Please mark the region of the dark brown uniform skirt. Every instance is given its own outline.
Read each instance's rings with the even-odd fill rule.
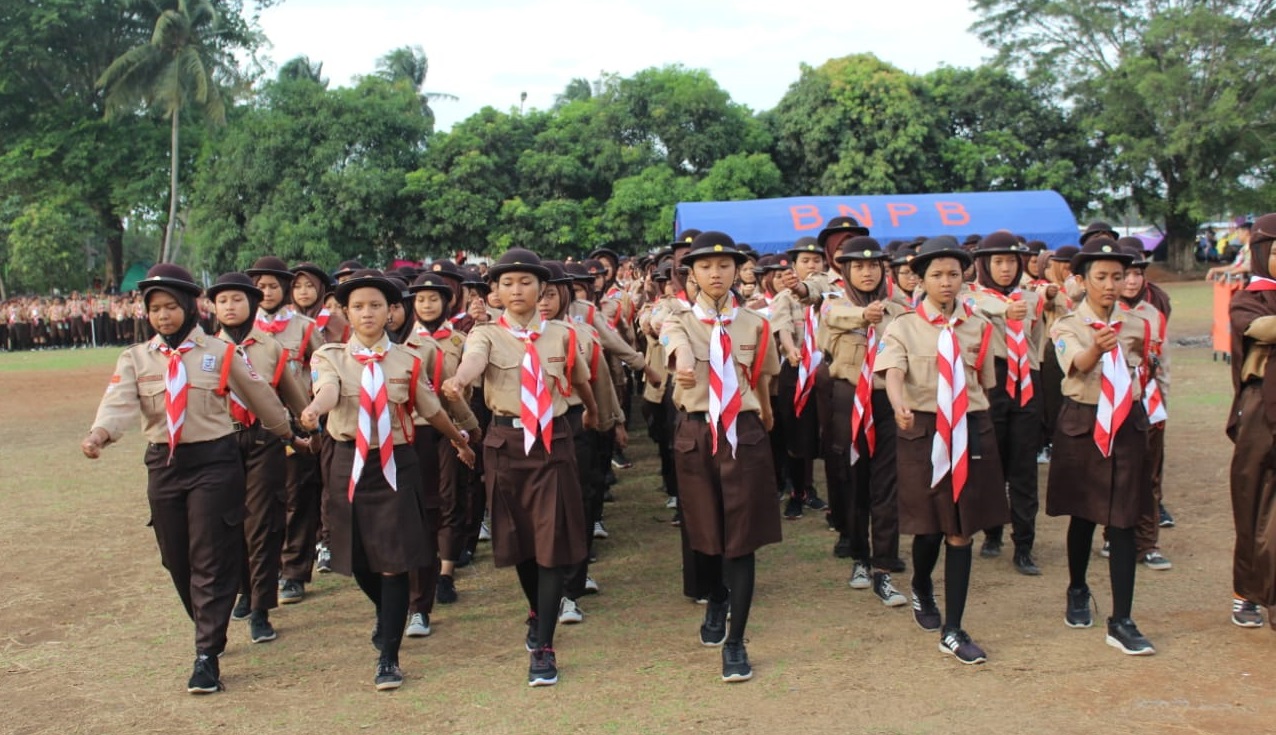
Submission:
[[[675,432],[673,447],[679,486],[679,502],[691,548],[703,554],[735,558],[747,555],[765,545],[781,542],[781,523],[768,438],[758,412],[741,412],[737,422],[738,447],[734,459],[724,434],[719,439],[718,453],[713,454],[710,428],[703,414],[683,414]]]
[[[1118,431],[1110,457],[1104,458],[1095,443],[1093,432],[1098,407],[1065,398],[1061,407],[1055,432],[1048,479],[1046,511],[1049,516],[1071,516],[1113,528],[1135,528],[1143,514],[1152,512],[1152,495],[1149,479],[1144,472],[1144,455],[1147,450],[1148,421],[1141,402],[1135,401],[1127,418]]]
[[[993,425],[986,411],[968,413],[968,424],[971,434],[968,444],[968,478],[959,501],[953,502],[951,474],[931,488],[932,465],[931,454],[936,424],[936,414],[915,411],[913,426],[909,429],[897,428],[896,439],[898,477],[899,533],[910,535],[922,535],[940,533],[951,536],[969,536],[980,530],[1010,522],[1010,514]]]
[[[1276,457],[1273,453],[1273,429],[1264,412],[1261,384],[1256,383],[1242,389],[1235,404],[1235,447],[1230,469],[1230,484],[1236,536],[1233,566],[1233,592],[1249,601],[1266,606],[1276,605]]]
[[[483,441],[485,480],[490,511],[493,555],[496,566],[506,568],[532,559],[541,567],[561,567],[580,564],[587,556],[585,516],[571,432],[565,419],[560,417],[553,420],[552,451],[547,454],[539,438],[528,454],[524,452],[523,428],[490,424]]]
[[[368,571],[394,575],[418,569],[432,563],[431,546],[428,542],[419,464],[416,452],[410,444],[395,445],[394,456],[397,472],[397,491],[390,486],[382,474],[378,450],[371,448],[355,490],[353,505],[348,499],[348,489],[355,453],[354,442],[334,442],[327,497],[331,527],[329,534],[333,570],[344,575],[352,575],[356,560],[366,561]]]

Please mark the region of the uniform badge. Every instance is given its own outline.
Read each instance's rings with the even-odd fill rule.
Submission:
[[[311,380],[312,384],[318,382],[319,372],[317,369],[311,369]]]
[[[660,338],[660,342],[662,346],[668,347],[670,343],[670,339],[668,335],[662,335]]]
[[[216,369],[216,356],[212,354],[206,354],[202,356],[201,366],[201,370],[205,372],[214,372]]]
[[[1066,347],[1066,343],[1064,339],[1059,339],[1056,343],[1055,347],[1058,354],[1062,355],[1065,351]]]
[[[876,349],[879,354],[883,352],[886,347],[885,341],[879,341],[877,345]]]

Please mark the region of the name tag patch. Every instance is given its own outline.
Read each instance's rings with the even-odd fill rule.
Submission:
[[[216,369],[216,356],[211,354],[206,354],[202,356],[201,365],[201,370],[204,372],[214,372]]]
[[[752,351],[756,349],[756,344],[747,344],[739,346],[742,351]]]
[[[389,378],[387,382],[390,384],[406,384],[410,383],[410,379],[406,378]]]
[[[560,356],[558,357],[548,357],[546,360],[547,363],[561,363],[566,361],[566,356]]]

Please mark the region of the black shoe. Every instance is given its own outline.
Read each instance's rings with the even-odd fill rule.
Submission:
[[[986,537],[981,547],[980,556],[984,558],[995,558],[1000,556],[1002,548],[1002,540]]]
[[[1171,513],[1166,508],[1162,503],[1159,507],[1159,527],[1164,528],[1171,528],[1175,527],[1175,520]]]
[[[803,503],[797,496],[791,496],[786,504],[784,512],[784,518],[788,520],[793,520],[800,519],[803,514]]]
[[[726,639],[727,633],[727,617],[729,606],[728,601],[716,602],[710,599],[706,607],[704,619],[700,628],[700,641],[703,646],[714,647],[722,645]]]
[[[1016,570],[1020,573],[1027,576],[1040,576],[1041,570],[1036,564],[1029,550],[1016,550],[1014,557],[1014,565]]]
[[[251,601],[249,595],[240,595],[231,613],[231,619],[237,621],[242,621],[248,619],[251,614]]]
[[[807,508],[818,511],[824,510],[828,508],[828,504],[819,497],[814,487],[811,487],[806,490],[805,504]]]
[[[272,641],[277,638],[277,634],[270,622],[267,611],[263,610],[251,611],[250,622],[250,635],[252,644],[263,643]]]
[[[528,679],[529,687],[552,686],[556,684],[558,679],[558,674],[555,651],[550,647],[539,647],[531,652]]]
[[[529,653],[533,652],[539,647],[538,624],[538,618],[536,614],[530,612],[526,620],[527,631],[525,639],[525,648]]]
[[[722,681],[729,683],[734,683],[747,681],[751,679],[753,674],[743,642],[734,642],[726,642],[722,649],[723,668],[722,673]]]
[[[304,583],[296,580],[284,580],[279,592],[279,602],[282,604],[293,604],[301,602],[304,598]]]
[[[379,659],[374,680],[376,691],[394,690],[402,686],[404,677],[397,661],[383,656]]]
[[[852,558],[853,554],[852,549],[852,541],[849,535],[842,533],[839,537],[833,549],[833,555],[837,558]]]
[[[1106,643],[1129,655],[1155,655],[1155,650],[1150,641],[1143,636],[1130,618],[1114,619],[1116,618],[1108,618]]]
[[[384,646],[384,640],[379,619],[374,625],[370,639],[372,644],[377,651],[382,651]]]
[[[971,665],[986,662],[986,654],[969,636],[964,630],[948,628],[943,631],[938,648],[943,653],[953,656],[962,663]]]
[[[219,662],[217,657],[209,654],[198,654],[195,660],[193,672],[188,682],[187,693],[198,694],[214,693],[224,689],[220,680]]]
[[[471,549],[464,549],[460,554],[458,559],[455,564],[455,568],[459,569],[468,567],[473,563],[474,553]]]
[[[617,450],[613,455],[611,462],[612,466],[617,469],[628,469],[633,467],[633,462],[628,459],[623,452],[624,451]]]
[[[452,604],[457,602],[459,597],[456,591],[454,580],[451,575],[442,575],[438,578],[436,597],[436,601],[440,604]]]
[[[611,486],[618,484],[618,479],[613,470],[608,468],[605,474],[605,481],[606,489],[604,493],[604,502],[614,502],[614,497],[608,498],[611,494],[610,491]]]
[[[915,623],[924,631],[933,632],[940,630],[942,626],[942,616],[938,607],[933,593],[926,595],[922,595],[914,588],[912,592],[912,606]]]
[[[1069,587],[1067,591],[1067,605],[1065,615],[1065,623],[1068,627],[1077,628],[1088,628],[1092,626],[1091,595],[1088,587],[1077,588]]]
[[[906,562],[901,558],[896,557],[888,560],[882,565],[885,569],[894,574],[904,573],[907,569]]]

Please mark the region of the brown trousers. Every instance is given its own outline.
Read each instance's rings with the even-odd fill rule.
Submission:
[[[1136,548],[1140,556],[1158,548],[1159,542],[1159,510],[1163,495],[1162,491],[1165,442],[1165,425],[1151,426],[1148,433],[1148,447],[1144,462],[1144,472],[1151,486],[1153,501],[1148,510],[1140,519],[1135,529]]]
[[[150,443],[145,455],[148,477],[147,493],[151,514],[151,521],[163,563],[186,610],[195,625],[195,650],[213,656],[225,650],[227,630],[241,575],[245,489],[243,468],[235,438],[229,435],[217,440],[179,445],[172,460],[168,462],[168,445]]]
[[[237,439],[244,470],[246,490],[244,532],[245,543],[240,592],[250,596],[252,610],[271,610],[278,605],[278,580],[280,573],[286,502],[286,455],[280,439],[258,425],[238,432]]]
[[[284,579],[307,583],[311,581],[321,514],[321,506],[324,484],[319,457],[311,454],[295,453],[287,457],[287,486],[285,532],[282,554],[282,574]]]
[[[413,446],[419,461],[422,515],[424,522],[424,539],[427,546],[427,563],[423,566],[409,571],[409,614],[418,612],[428,616],[432,611],[440,569],[439,548],[437,544],[440,520],[439,497],[441,460],[445,451],[455,457],[455,451],[449,441],[441,437],[438,431],[428,426],[417,426],[413,440]]]
[[[1276,450],[1273,435],[1273,428],[1264,411],[1260,384],[1245,386],[1236,405],[1239,412],[1230,475],[1231,494],[1236,536],[1233,565],[1234,594],[1264,607],[1276,605]]]
[[[440,437],[436,442],[437,466],[437,489],[440,501],[437,529],[437,542],[440,559],[456,562],[465,546],[466,524],[469,496],[463,483],[462,464],[450,442]]]

